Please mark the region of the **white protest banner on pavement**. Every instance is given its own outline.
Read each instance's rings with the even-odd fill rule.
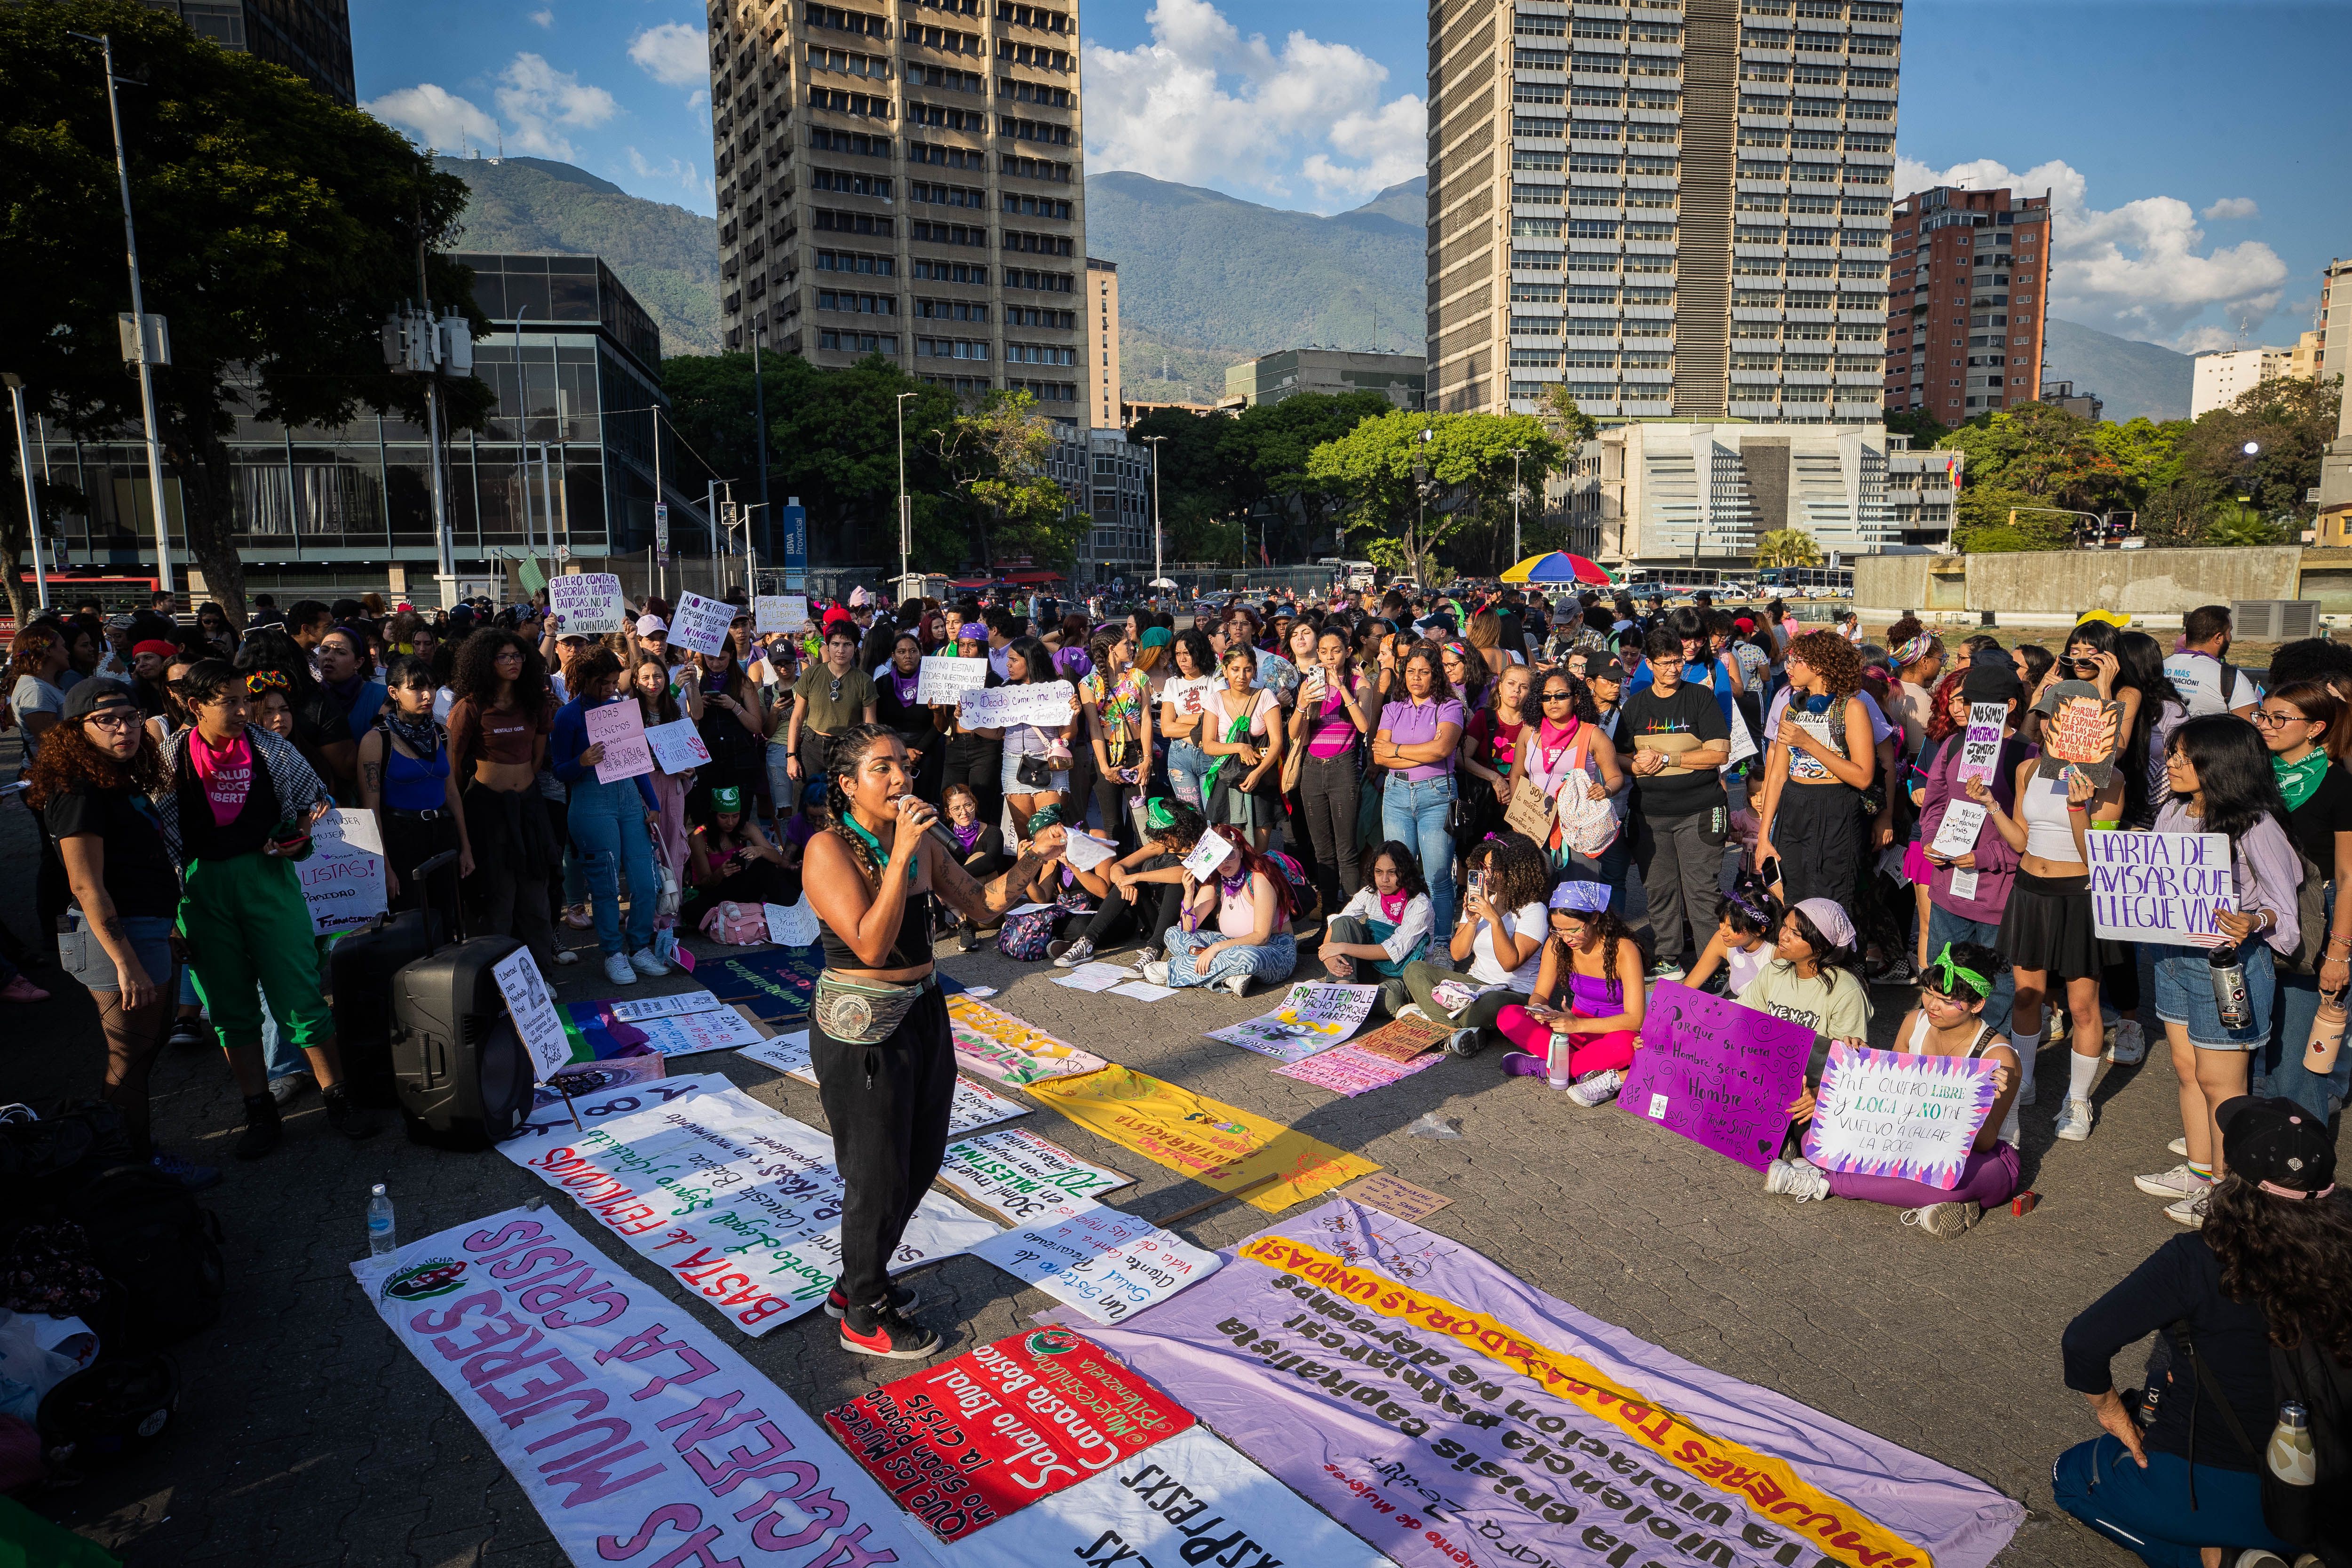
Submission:
[[[961,721],[968,728],[992,728],[1026,723],[1051,729],[1068,725],[1074,717],[1075,689],[1066,679],[966,689],[961,700]]]
[[[710,763],[711,758],[692,719],[684,719],[642,729],[652,757],[660,772],[676,776]]]
[[[1204,882],[1216,874],[1234,848],[1234,844],[1214,826],[1203,831],[1194,849],[1181,861],[1181,868],[1197,882]]]
[[[1961,760],[1954,778],[1963,784],[1974,778],[1990,784],[1995,775],[2009,710],[2007,703],[1970,703],[1969,726],[1962,742]]]
[[[810,624],[807,597],[803,595],[758,595],[753,599],[755,636],[777,633],[796,633],[807,629]]]
[[[529,948],[523,946],[494,965],[492,973],[514,1025],[535,1065],[537,1077],[542,1080],[570,1062],[573,1047],[552,997]]]
[[[781,946],[806,947],[819,941],[819,923],[804,894],[790,906],[764,902],[762,906],[770,943]]]
[[[682,1074],[645,1080],[631,1079],[584,1093],[574,1092],[568,1105],[559,1099],[540,1106],[524,1119],[514,1138],[500,1146],[520,1164],[526,1160],[522,1151],[530,1146],[571,1140],[576,1131],[572,1118],[576,1113],[583,1126],[615,1119],[696,1094],[732,1089],[731,1082],[718,1075]],[[586,1073],[606,1064],[585,1062],[566,1069],[565,1078]]]
[[[1281,1007],[1242,1023],[1209,1032],[1206,1037],[1249,1049],[1290,1064],[1341,1043],[1367,1018],[1380,994],[1377,985],[1307,982],[1295,984]]]
[[[958,1076],[954,1090],[949,1129],[950,1137],[961,1137],[978,1129],[1028,1113],[1029,1107],[996,1092],[985,1085]],[[819,1082],[812,1062],[809,1031],[803,1029],[775,1036],[744,1047],[739,1054],[814,1087]]]
[[[548,581],[549,610],[560,618],[560,633],[598,635],[624,630],[629,616],[617,574],[584,573],[558,575]]]
[[[669,623],[668,640],[670,646],[699,653],[717,654],[725,647],[730,621],[739,613],[735,605],[690,592],[682,592]]]
[[[972,1246],[970,1252],[1083,1312],[1097,1323],[1114,1324],[1215,1272],[1221,1259],[1143,1219],[1083,1198],[1054,1202],[1036,1216]]]
[[[957,705],[965,692],[984,688],[991,668],[986,658],[963,658],[951,656],[927,656],[920,660],[916,701],[920,704]]]
[[[798,1404],[662,1292],[622,1269],[554,1211],[515,1208],[410,1242],[387,1258],[360,1258],[350,1266],[362,1289],[400,1342],[446,1391],[530,1500],[572,1563],[684,1562],[785,1563],[774,1542],[791,1540],[793,1564],[821,1559],[860,1568],[931,1568],[937,1561],[898,1507]],[[734,1259],[715,1250],[692,1268],[711,1294],[735,1289]],[[761,1464],[767,1479],[741,1484]]]
[[[609,784],[656,772],[656,766],[646,735],[640,703],[632,696],[585,710],[585,731],[590,744],[602,744],[605,750],[594,767],[598,782]]]
[[[725,1005],[709,990],[698,990],[639,1000],[613,1000],[604,1004],[604,1010],[617,1022],[635,1024],[648,1019],[717,1010]]]
[[[946,998],[960,1068],[997,1082],[1023,1086],[1057,1077],[1076,1077],[1099,1071],[1107,1065],[1104,1058],[1071,1046],[978,999],[975,994],[966,993]]]
[[[1056,1203],[1075,1199],[1098,1199],[1102,1194],[1133,1183],[1134,1178],[1090,1163],[1034,1132],[1004,1128],[950,1143],[938,1180],[1009,1223],[1023,1223],[1041,1216]]]
[[[295,865],[315,936],[352,931],[387,910],[386,863],[377,819],[373,812],[362,808],[333,808],[313,826],[311,856]]]
[[[588,1131],[573,1131],[561,1106],[551,1108],[561,1121],[546,1134],[518,1137],[498,1145],[502,1153],[570,1195],[589,1214],[744,1331],[758,1336],[820,1304],[840,1274],[843,1187],[829,1138],[727,1086],[682,1094],[666,1092],[680,1083],[725,1083],[705,1079],[633,1085],[630,1096],[649,1108],[596,1121],[591,1100],[573,1102]],[[925,1194],[889,1266],[896,1271],[964,1251],[999,1228],[941,1194]]]
[[[667,1058],[695,1055],[709,1051],[740,1049],[765,1037],[734,1008],[722,1006],[714,1010],[650,1018],[634,1022],[631,1026],[645,1034],[646,1046]]]
[[[1947,1191],[1956,1187],[1976,1136],[1996,1099],[1993,1061],[1983,1058],[1904,1054],[1833,1044],[1816,1094],[1816,1108],[1803,1141],[1806,1160],[1830,1172],[1899,1177]]]
[[[2103,940],[2212,946],[2221,941],[2215,917],[2236,910],[2236,892],[2231,852],[2226,835],[2156,832],[2093,831],[2086,833],[2095,935]]]
[[[1973,853],[1979,833],[1987,818],[1988,809],[1984,805],[1972,801],[1955,801],[1948,804],[1937,833],[1929,847],[1930,853],[1955,858]]]
[[[1070,866],[1076,870],[1088,870],[1116,857],[1118,852],[1115,846],[1094,837],[1084,829],[1073,828],[1066,831],[1065,855]]]

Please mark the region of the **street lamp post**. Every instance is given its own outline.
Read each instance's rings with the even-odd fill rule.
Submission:
[[[1514,564],[1521,558],[1520,507],[1521,489],[1520,472],[1521,460],[1525,455],[1526,448],[1513,448],[1514,471],[1513,506],[1514,510],[1513,558]]]
[[[44,612],[50,607],[35,481],[26,417],[23,378],[12,373],[0,374],[11,395],[32,550],[38,605]]]
[[[896,412],[898,426],[898,502],[901,562],[900,580],[894,599],[906,597],[906,580],[910,572],[911,537],[911,507],[907,487],[904,435],[904,404],[908,398],[919,395],[919,392],[905,392],[896,395]]]
[[[527,431],[528,411],[528,392],[527,373],[522,350],[522,335],[528,303],[518,307],[514,331],[513,359],[518,379],[518,398],[516,411],[516,430],[518,452],[518,471],[521,490],[521,510],[527,559],[536,552],[531,521],[531,502],[530,475],[530,452]]]
[[[1141,438],[1152,448],[1153,540],[1154,550],[1153,591],[1158,592],[1157,584],[1164,578],[1162,522],[1160,502],[1159,458],[1160,444],[1168,438],[1163,436],[1153,436]]]
[[[756,440],[759,466],[758,501],[764,513],[769,504],[769,482],[763,382],[761,365],[761,344],[766,324],[766,314],[763,310],[755,319],[753,328]],[[772,520],[771,516],[764,515],[759,520],[763,522]],[[751,536],[747,527],[747,553]],[[756,595],[756,580],[752,589]]]

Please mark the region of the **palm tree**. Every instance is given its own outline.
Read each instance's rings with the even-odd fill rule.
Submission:
[[[1822,552],[1810,534],[1800,529],[1785,529],[1767,532],[1759,541],[1756,558],[1759,567],[1797,567],[1821,565],[1823,560]]]

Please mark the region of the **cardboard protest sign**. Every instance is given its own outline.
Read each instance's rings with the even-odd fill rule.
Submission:
[[[1811,1028],[1670,981],[1654,986],[1646,1007],[1640,1045],[1615,1103],[1620,1110],[1654,1122],[1757,1172],[1768,1167],[1789,1123],[1788,1105],[1799,1095],[1815,1034]]]
[[[1069,724],[1074,717],[1075,689],[1066,679],[1037,683],[968,688],[961,695],[960,708],[961,721],[967,728],[993,728],[1024,723],[1052,729]]]
[[[690,592],[682,592],[669,623],[668,642],[672,646],[698,653],[718,654],[726,647],[729,627],[738,611],[735,605]]]
[[[815,1553],[871,1568],[928,1568],[932,1555],[898,1507],[793,1399],[656,1289],[614,1267],[601,1250],[552,1211],[516,1208],[412,1241],[387,1258],[361,1258],[350,1265],[362,1290],[400,1342],[444,1389],[535,1509],[569,1562],[584,1564],[683,1553],[716,1563],[782,1561],[771,1542],[794,1540],[794,1563]],[[725,1291],[732,1258],[708,1256],[692,1271]],[[768,1479],[744,1487],[746,1452],[772,1456]],[[733,1437],[721,1437],[715,1413],[724,1413]],[[646,1542],[642,1554],[617,1552],[627,1542]]]
[[[801,632],[811,626],[807,597],[803,595],[757,595],[753,601],[754,618],[753,630],[756,635]]]
[[[1106,1064],[1102,1058],[1059,1041],[1019,1019],[968,995],[957,994],[946,999],[960,1068],[1000,1083],[1022,1087],[1048,1079],[1083,1075],[1099,1071]]]
[[[986,658],[963,658],[951,656],[927,656],[921,659],[918,679],[917,703],[951,705],[959,703],[964,693],[983,688],[991,670]]]
[[[2119,733],[2121,704],[2100,699],[2094,685],[2079,680],[2067,680],[2053,687],[2039,707],[2046,713],[2037,777],[2059,779],[2071,764],[2084,773],[2096,788],[2104,789],[2112,782],[2115,753]]]
[[[1042,1216],[1056,1203],[1075,1198],[1093,1199],[1133,1182],[1132,1178],[1107,1168],[1095,1166],[1034,1132],[1004,1128],[950,1143],[938,1181],[1009,1224]]]
[[[609,784],[656,772],[656,765],[646,739],[640,703],[632,697],[585,710],[585,731],[590,743],[604,746],[604,755],[594,765],[598,782]]]
[[[1337,1195],[1416,1224],[1452,1203],[1453,1199],[1419,1186],[1383,1171],[1339,1189]]]
[[[970,1252],[1073,1307],[1099,1324],[1116,1323],[1188,1288],[1220,1267],[1219,1258],[1145,1220],[1085,1198],[1058,1200],[1042,1214],[971,1247]]]
[[[1276,1069],[1276,1074],[1350,1098],[1379,1089],[1434,1067],[1443,1058],[1442,1054],[1427,1053],[1401,1059],[1365,1051],[1360,1042],[1351,1042],[1306,1057]]]
[[[1806,1160],[1831,1172],[1900,1177],[1948,1191],[1956,1186],[1976,1135],[1997,1098],[1993,1061],[1978,1058],[1904,1054],[1833,1043],[1817,1090],[1815,1110],[1803,1142]]]
[[[353,930],[388,910],[386,865],[378,822],[373,811],[357,808],[333,808],[312,826],[312,855],[294,865],[310,915],[313,935],[326,935]]]
[[[1071,1330],[1048,1327],[1006,1338],[885,1384],[825,1414],[824,1426],[880,1487],[944,1542],[955,1542],[1093,1477],[1123,1469],[1137,1453],[1193,1426],[1191,1415]]]
[[[651,755],[661,773],[677,775],[710,764],[711,757],[692,719],[682,719],[671,722],[644,728],[643,733]]]
[[[2226,835],[2148,832],[2094,831],[2084,835],[2088,854],[2095,935],[2103,940],[2212,946],[2221,941],[2216,917],[2237,910],[2233,858]]]
[[[804,894],[792,905],[763,903],[762,909],[770,942],[780,946],[803,947],[817,942],[820,935],[819,922]]]
[[[1971,779],[1991,783],[1997,770],[2009,709],[2006,703],[1970,703],[1969,726],[1962,742],[1961,760],[1954,777],[1963,785]]]
[[[617,574],[583,573],[558,575],[548,582],[549,611],[559,618],[559,631],[567,634],[577,633],[593,636],[624,630],[628,623],[628,611]]]
[[[1399,1018],[1383,1025],[1381,1028],[1350,1042],[1354,1049],[1392,1061],[1408,1062],[1446,1041],[1452,1032],[1444,1026],[1426,1019]]]
[[[1295,984],[1281,1005],[1251,1020],[1208,1032],[1206,1037],[1270,1056],[1284,1063],[1294,1063],[1344,1041],[1369,1015],[1379,997],[1379,987],[1330,982]]]
[[[1953,801],[1948,805],[1936,834],[1928,847],[1931,853],[1949,858],[1972,854],[1988,816],[1988,807],[1975,801]]]
[[[523,946],[492,966],[492,974],[520,1037],[531,1058],[539,1079],[546,1079],[572,1060],[572,1044],[530,950]]]
[[[1982,1481],[1761,1387],[1687,1361],[1539,1291],[1469,1247],[1382,1212],[1337,1198],[1243,1240],[1222,1270],[1134,1322],[1086,1332],[1313,1505],[1406,1568],[1637,1568],[1649,1560],[1779,1568],[1799,1562],[1987,1568],[2023,1521],[2025,1507]],[[1169,1453],[1188,1433],[1141,1457],[1151,1484],[1189,1479]],[[1414,1345],[1413,1364],[1391,1380],[1371,1370],[1400,1337]],[[1475,1484],[1436,1481],[1457,1461],[1483,1478]],[[973,1539],[976,1550],[1038,1511],[1034,1510]],[[1285,1559],[1323,1567],[1344,1559],[1321,1552]],[[1236,1513],[1223,1529],[1252,1527],[1255,1516]]]

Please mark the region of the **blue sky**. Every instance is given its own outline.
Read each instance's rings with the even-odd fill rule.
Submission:
[[[2108,331],[2185,348],[2292,342],[2310,323],[2321,266],[2352,247],[2352,124],[2339,73],[2352,52],[2352,5],[2209,0],[1910,0],[1898,137],[1906,189],[1940,179],[2053,191],[2060,212],[2053,312]],[[1082,8],[1088,170],[1133,169],[1278,206],[1336,213],[1419,171],[1423,154],[1426,12],[1423,4],[1381,0],[1104,0]],[[696,0],[351,0],[360,96],[383,117],[446,151],[470,145],[572,161],[640,195],[709,212],[713,199],[701,5]]]

